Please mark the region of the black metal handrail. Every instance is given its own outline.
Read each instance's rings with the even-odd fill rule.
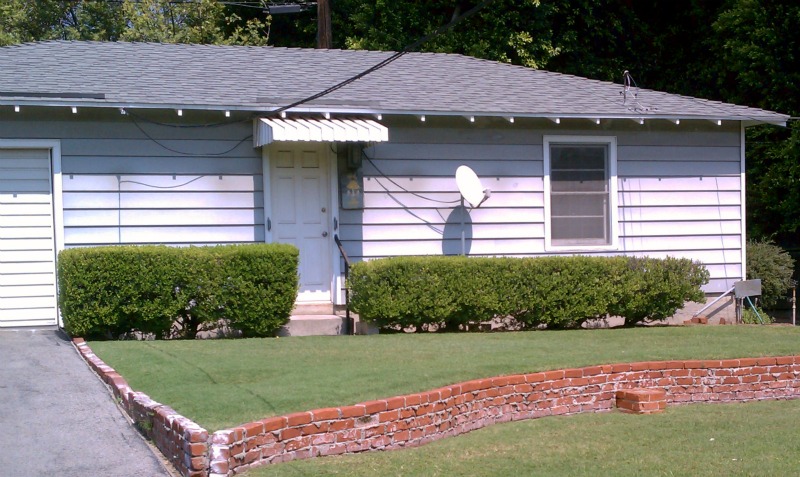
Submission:
[[[355,334],[354,324],[350,315],[349,302],[349,288],[348,283],[349,277],[350,261],[345,251],[342,243],[337,234],[334,234],[334,240],[344,261],[345,291],[345,311],[346,325],[345,334]]]

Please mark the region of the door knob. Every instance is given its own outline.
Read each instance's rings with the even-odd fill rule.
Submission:
[[[327,237],[328,236],[328,232],[327,231],[323,231],[322,234],[323,237]]]

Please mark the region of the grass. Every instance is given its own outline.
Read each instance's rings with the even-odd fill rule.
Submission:
[[[677,359],[713,359],[800,354],[800,328],[777,326],[698,326],[600,330],[542,331],[513,333],[390,335],[343,337],[308,337],[207,341],[93,342],[89,345],[107,363],[123,375],[134,389],[142,391],[212,431],[275,415],[318,408],[343,405],[420,391],[477,378],[606,363]]]
[[[795,428],[800,416],[800,400],[732,404],[701,404],[669,407],[665,413],[647,416],[626,414],[616,412],[556,417],[491,426],[462,436],[441,440],[415,449],[305,460],[254,469],[246,474],[252,477],[324,476],[490,476],[509,475],[542,476],[757,476],[796,475],[800,464],[800,435]]]

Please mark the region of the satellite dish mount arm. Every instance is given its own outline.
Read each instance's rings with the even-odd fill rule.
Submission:
[[[483,187],[480,180],[473,170],[465,165],[460,165],[456,172],[456,181],[460,194],[461,220],[461,233],[462,255],[466,255],[465,219],[464,215],[468,213],[465,203],[470,204],[470,210],[480,207],[491,195],[491,191]]]

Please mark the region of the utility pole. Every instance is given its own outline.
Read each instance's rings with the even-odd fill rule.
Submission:
[[[330,0],[318,0],[317,3],[318,23],[317,42],[317,49],[328,49],[332,48],[332,34],[331,17]]]

